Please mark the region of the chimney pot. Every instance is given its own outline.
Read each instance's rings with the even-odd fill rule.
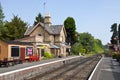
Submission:
[[[45,16],[45,20],[44,23],[45,21],[45,26],[48,27],[52,26],[51,25],[51,19],[50,14],[46,14]]]

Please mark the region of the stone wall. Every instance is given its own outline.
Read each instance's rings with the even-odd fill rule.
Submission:
[[[44,29],[40,26],[42,25],[37,25],[40,27],[36,27],[32,32],[30,35],[30,36],[34,36],[38,34],[42,34],[40,35],[44,36]]]

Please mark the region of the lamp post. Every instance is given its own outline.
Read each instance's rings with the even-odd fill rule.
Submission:
[[[71,46],[71,36],[70,34],[69,42],[69,46]],[[69,55],[71,55],[71,48],[69,48]]]
[[[119,53],[119,25],[117,28],[117,41],[118,51]]]
[[[113,39],[117,41],[116,48],[118,50],[115,50],[119,52],[119,26],[117,26],[117,30],[116,28],[117,33],[115,38]]]
[[[46,3],[45,0],[44,1],[44,24],[43,22],[44,30],[44,35],[43,33],[44,39],[44,43],[45,41],[45,7]]]

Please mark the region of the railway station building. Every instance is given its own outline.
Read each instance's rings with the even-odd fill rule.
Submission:
[[[25,33],[24,36],[26,37],[18,40],[16,41],[25,42],[31,42],[33,44],[34,48],[34,53],[38,53],[36,54],[40,55],[40,57],[44,56],[44,52],[49,52],[53,53],[56,57],[60,55],[65,56],[66,56],[70,53],[68,52],[71,47],[65,42],[66,40],[67,35],[66,32],[64,25],[52,25],[51,20],[51,18],[49,14],[48,13],[45,17],[45,19],[44,23],[40,22],[35,25],[36,26],[28,27],[28,28]]]
[[[67,35],[66,32],[64,25],[52,25],[51,20],[51,18],[49,14],[48,13],[45,17],[45,19],[44,23],[38,22],[35,26],[29,27],[28,28],[24,34],[25,37],[21,39],[13,40],[15,41],[10,41],[0,40],[0,60],[2,60],[4,58],[8,58],[17,57],[23,60],[27,59],[29,54],[27,53],[33,54],[37,54],[40,58],[41,60],[43,56],[44,58],[44,53],[46,52],[50,52],[56,56],[56,57],[61,55],[65,57],[66,56],[70,53],[68,52],[71,47],[69,46],[71,45],[67,45],[66,40]],[[30,51],[32,52],[29,52]]]
[[[24,35],[26,36],[26,39],[24,38],[19,41],[26,42],[32,42],[34,46],[34,49],[35,53],[36,53],[42,56],[43,53],[47,51],[52,53],[56,55],[57,56],[62,54],[63,56],[67,56],[68,54],[68,52],[71,47],[65,42],[66,40],[67,35],[66,32],[64,25],[52,25],[51,20],[50,14],[47,14],[45,17],[44,23],[40,22],[34,26],[33,27],[29,27],[26,31]]]
[[[34,51],[33,50],[34,47],[32,46],[34,45],[28,42],[25,42],[11,41],[0,40],[0,60],[5,60],[3,59],[12,60],[15,58],[18,58],[23,61],[24,61],[29,58],[30,53],[32,55]]]

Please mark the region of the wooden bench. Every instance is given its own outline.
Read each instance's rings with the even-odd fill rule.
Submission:
[[[13,66],[14,65],[18,64],[22,64],[22,60],[18,59],[13,59],[15,58],[11,59],[5,58],[4,60],[0,60],[0,67],[3,66],[7,67],[11,65]]]
[[[9,60],[6,58],[4,60],[0,60],[0,67],[3,66],[8,67],[10,64],[10,62],[13,66],[14,64],[15,63],[11,60],[7,61]]]

